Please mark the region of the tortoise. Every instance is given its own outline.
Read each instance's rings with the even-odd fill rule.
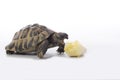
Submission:
[[[64,53],[64,45],[65,47],[64,39],[68,39],[68,35],[67,33],[59,32],[58,33],[50,29],[43,25],[40,25],[36,23],[32,25],[27,25],[27,26],[21,29],[17,32],[15,34],[12,40],[5,48],[7,54],[27,54],[36,53],[36,54],[39,58],[43,58],[43,57],[45,54],[48,48],[50,48],[58,46],[57,52],[60,53],[58,54]]]

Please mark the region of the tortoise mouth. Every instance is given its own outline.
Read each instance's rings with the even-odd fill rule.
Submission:
[[[68,39],[68,35],[67,37],[64,38],[67,39]]]
[[[63,38],[68,39],[68,35],[64,35],[66,36]]]

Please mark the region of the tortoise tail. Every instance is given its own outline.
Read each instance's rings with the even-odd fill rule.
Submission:
[[[5,50],[9,49],[8,48],[8,44],[6,47],[5,45]]]
[[[12,43],[11,43],[4,48],[7,50],[12,50],[14,48],[15,44],[13,41]]]

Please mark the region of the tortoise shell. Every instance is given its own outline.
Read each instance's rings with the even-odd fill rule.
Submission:
[[[21,31],[16,32],[11,43],[10,44],[6,46],[6,50],[13,51],[17,51],[18,52],[26,49],[30,49],[29,48],[37,46],[37,44],[41,43],[43,40],[47,39],[50,35],[54,33],[55,32],[42,25],[36,24],[32,24],[34,25],[28,25],[20,30]]]

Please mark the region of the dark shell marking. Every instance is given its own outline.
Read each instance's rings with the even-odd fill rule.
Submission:
[[[21,34],[21,39],[26,38],[30,28],[29,26],[28,28],[24,29],[22,35]]]
[[[24,49],[27,49],[28,48],[27,43],[27,39],[25,39],[24,42]]]
[[[33,38],[31,38],[28,44],[28,48],[32,47],[33,45]]]

